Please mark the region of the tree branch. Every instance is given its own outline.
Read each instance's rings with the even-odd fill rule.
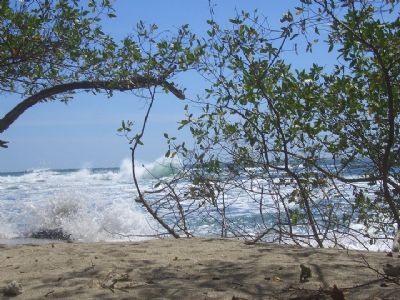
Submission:
[[[2,133],[9,128],[9,126],[17,120],[27,109],[46,99],[60,94],[77,90],[92,90],[125,91],[146,88],[150,86],[155,86],[159,85],[162,86],[180,99],[185,99],[183,92],[174,87],[171,83],[167,82],[164,78],[155,78],[140,76],[132,76],[129,80],[125,80],[114,82],[110,80],[108,81],[82,81],[60,84],[43,90],[25,99],[8,112],[0,121],[0,133]],[[0,147],[5,147],[5,142],[1,141]]]

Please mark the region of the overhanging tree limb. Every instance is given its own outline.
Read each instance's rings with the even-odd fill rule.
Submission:
[[[142,76],[133,76],[128,80],[116,81],[118,82],[110,81],[79,81],[56,85],[52,87],[44,89],[37,93],[25,99],[8,112],[0,121],[0,133],[2,133],[9,128],[9,126],[17,120],[26,110],[33,106],[50,97],[77,90],[91,90],[122,91],[126,91],[150,87],[151,86],[162,86],[180,99],[185,99],[184,94],[163,78],[154,78]],[[6,147],[6,142],[0,141],[0,147]]]

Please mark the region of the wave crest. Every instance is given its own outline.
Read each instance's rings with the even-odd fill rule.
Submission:
[[[181,164],[177,158],[171,158],[161,157],[150,163],[135,163],[135,172],[138,179],[157,179],[170,176],[176,174],[181,168]],[[128,178],[132,179],[132,165],[131,160],[127,158],[122,161],[119,172],[121,177]]]

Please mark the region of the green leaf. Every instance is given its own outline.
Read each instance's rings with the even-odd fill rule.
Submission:
[[[235,24],[241,24],[241,21],[237,18],[235,19],[229,19],[229,22]]]
[[[298,15],[302,14],[304,11],[305,10],[301,7],[296,7],[295,10],[296,10],[295,14]]]

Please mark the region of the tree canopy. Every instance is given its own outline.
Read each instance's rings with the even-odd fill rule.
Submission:
[[[300,0],[298,5],[282,16],[280,29],[269,28],[268,22],[257,13],[242,12],[230,20],[232,27],[224,28],[211,18],[209,22],[208,38],[202,41],[207,55],[202,57],[197,69],[210,84],[204,97],[199,97],[195,104],[203,109],[200,114],[187,103],[187,118],[180,122],[180,128],[189,128],[196,142],[193,148],[166,135],[170,148],[166,155],[172,157],[177,155],[183,163],[183,171],[170,182],[161,181],[151,193],[160,193],[160,198],[147,200],[157,207],[164,205],[177,209],[172,226],[190,236],[194,230],[189,226],[192,214],[203,215],[221,225],[221,234],[245,237],[255,241],[263,239],[313,245],[341,245],[350,239],[370,243],[392,236],[400,227],[400,142],[399,137],[400,103],[399,99],[400,65],[399,1],[378,1]],[[294,69],[284,53],[289,50],[296,51],[300,56],[303,51],[311,52],[323,44],[329,53],[333,63],[327,67],[317,61],[308,69]],[[229,213],[226,197],[232,191],[246,196],[247,201],[259,217],[246,225]],[[258,235],[249,234],[255,227]]]
[[[91,0],[84,3],[74,0],[36,0],[18,1],[0,0],[0,91],[3,96],[12,95],[19,95],[22,101],[0,119],[0,133],[4,132],[15,120],[29,108],[37,103],[56,100],[67,101],[72,98],[74,91],[81,90],[95,92],[104,92],[111,96],[113,91],[129,91],[147,88],[151,86],[160,86],[183,100],[184,96],[170,81],[176,73],[186,69],[196,58],[191,52],[194,36],[184,27],[180,28],[176,35],[168,37],[157,33],[157,26],[138,23],[136,33],[126,37],[121,41],[116,41],[102,30],[101,19],[116,17],[109,0]],[[2,141],[0,145],[6,148],[6,142]]]

